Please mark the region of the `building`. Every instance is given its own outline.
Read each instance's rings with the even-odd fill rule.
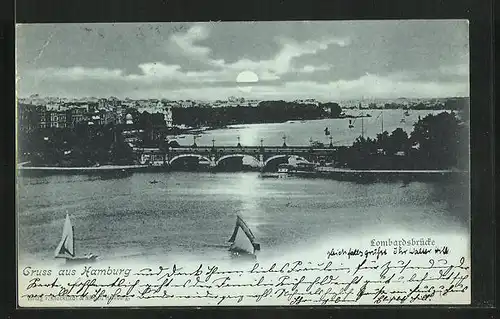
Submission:
[[[48,115],[49,114],[48,118],[50,118],[50,126],[48,127],[55,128],[65,128],[66,126],[66,114],[65,112],[51,111],[47,111]]]
[[[41,107],[39,110],[39,128],[50,128],[50,112],[46,110],[46,108],[45,107]]]
[[[297,99],[299,100],[295,100],[294,102],[302,104],[312,104],[318,106],[319,104],[319,102],[315,99]]]
[[[97,108],[100,110],[105,110],[110,111],[114,109],[117,106],[121,104],[121,101],[114,97],[110,97],[109,99],[102,98],[98,100]]]
[[[101,118],[101,123],[102,125],[106,125],[111,123],[115,123],[116,119],[116,118],[112,112],[109,112],[104,110],[100,110],[99,113],[99,114]]]
[[[164,111],[164,120],[167,128],[169,128],[173,127],[173,114],[171,106],[170,105],[166,107]]]
[[[65,128],[70,126],[70,125],[67,121],[67,112],[65,111],[58,111],[57,114],[57,127],[60,128]]]
[[[123,115],[123,108],[122,104],[118,104],[114,106],[112,112],[114,113],[112,114],[114,123],[118,124],[122,124],[124,116]]]
[[[78,107],[80,108],[75,108],[70,111],[69,113],[71,117],[69,123],[71,123],[71,127],[75,127],[78,123],[85,121],[87,118],[85,114],[86,114],[87,110],[83,107]]]
[[[161,112],[164,116],[164,118],[165,124],[168,128],[173,126],[173,117],[172,108],[170,104],[169,105],[165,105],[162,101],[158,101],[155,107],[154,108],[156,112],[149,112],[152,114],[157,112]]]
[[[245,100],[245,104],[244,105],[251,107],[255,107],[261,102],[260,100],[252,99],[250,100]]]
[[[107,109],[109,106],[108,101],[106,99],[102,98],[98,100],[98,109]]]
[[[132,125],[134,122],[133,123],[133,118],[131,114],[127,114],[125,120],[126,120],[126,124],[128,125]]]
[[[35,105],[23,104],[19,104],[18,109],[18,124],[20,129],[24,131],[31,131],[39,127],[40,115],[39,111],[40,107]]]
[[[60,110],[60,106],[62,106],[58,103],[47,103],[46,105],[46,109],[49,111],[58,111]]]
[[[236,97],[232,96],[228,98],[228,103],[229,101],[231,105],[234,104],[241,104],[245,102],[245,99],[241,97]]]
[[[193,101],[187,100],[185,101],[180,101],[180,103],[179,103],[182,108],[188,108],[193,106]]]

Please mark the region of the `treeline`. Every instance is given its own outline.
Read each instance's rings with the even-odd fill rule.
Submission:
[[[421,102],[412,104],[409,105],[397,102],[386,103],[383,105],[378,105],[374,103],[370,104],[369,108],[376,109],[401,109],[424,110],[449,110],[459,112],[463,112],[469,110],[469,98],[465,97],[458,97],[454,98],[449,98],[442,102],[429,103],[425,103]]]
[[[221,127],[232,124],[270,123],[273,122],[284,122],[290,120],[308,120],[324,118],[338,118],[343,110],[338,103],[302,104],[303,103],[280,101],[264,101],[259,103],[256,107],[241,106],[233,107],[220,107],[216,108],[204,107],[176,108],[172,108],[174,125],[185,125],[193,127],[207,126],[212,127]]]
[[[410,136],[399,127],[390,134],[386,131],[380,134],[375,138],[357,138],[351,147],[340,150],[337,156],[337,160],[341,166],[357,169],[446,169],[453,168],[468,169],[469,162],[468,145],[468,127],[453,113],[444,112],[437,115],[430,114],[416,122]]]
[[[20,160],[29,160],[32,166],[59,166],[63,167],[88,166],[111,164],[119,165],[132,164],[134,161],[134,156],[132,148],[125,142],[123,136],[116,129],[115,125],[111,124],[103,126],[89,126],[85,124],[78,124],[74,129],[62,128],[38,129],[22,135],[19,141],[19,146],[20,154],[25,157]]]

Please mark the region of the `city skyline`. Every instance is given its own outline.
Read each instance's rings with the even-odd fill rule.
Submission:
[[[434,98],[469,95],[469,69],[468,24],[466,20],[442,21],[386,21],[236,22],[177,23],[17,25],[17,91],[19,98],[34,94],[72,98],[116,96],[121,99],[128,97],[132,99],[215,100],[235,96],[251,99],[291,99],[314,98],[320,100],[338,100],[384,98]]]

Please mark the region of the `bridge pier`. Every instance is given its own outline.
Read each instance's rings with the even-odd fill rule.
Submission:
[[[211,155],[210,158],[210,167],[212,168],[216,167],[217,161],[215,156],[213,155]]]
[[[264,155],[262,154],[260,154],[259,157],[259,168],[263,168],[265,163],[264,159]]]

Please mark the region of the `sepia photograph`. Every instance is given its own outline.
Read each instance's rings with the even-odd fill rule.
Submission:
[[[467,20],[354,20],[350,21],[296,21],[33,24],[16,24],[17,167],[16,211],[18,303],[20,307],[185,306],[470,304],[470,215],[469,24]]]

